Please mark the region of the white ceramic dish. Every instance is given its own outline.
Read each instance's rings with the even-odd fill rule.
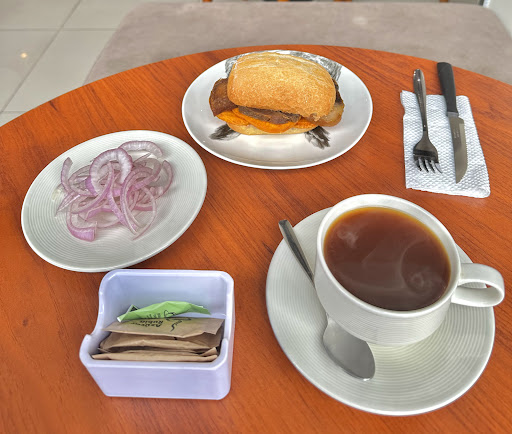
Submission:
[[[176,270],[148,270],[131,269],[112,271],[105,275],[99,288],[99,309],[96,325],[92,333],[84,337],[79,353],[81,361],[106,396],[190,399],[221,399],[227,395],[230,389],[231,380],[235,318],[234,303],[234,280],[226,273],[218,271]],[[186,301],[206,307],[211,313],[212,317],[224,319],[224,331],[218,358],[209,363],[195,362],[151,362],[96,360],[90,356],[97,353],[99,344],[109,334],[102,329],[116,320],[117,316],[125,312],[132,304],[142,307],[163,301]],[[191,313],[182,316],[205,316]]]
[[[452,305],[442,325],[433,335],[416,344],[399,347],[387,347],[370,345],[375,357],[376,371],[374,378],[368,381],[359,380],[347,374],[331,360],[322,345],[322,336],[326,323],[326,315],[309,280],[283,240],[276,250],[268,271],[266,291],[267,307],[272,328],[281,347],[291,362],[311,383],[330,396],[348,405],[368,412],[386,415],[410,415],[428,412],[449,404],[462,395],[475,383],[485,368],[491,353],[495,335],[494,314],[492,308],[474,308],[457,305]],[[311,215],[295,226],[295,232],[311,265],[315,264],[316,248],[316,236],[321,220],[328,210],[324,210]],[[459,249],[462,262],[471,262],[465,253]]]
[[[143,261],[157,254],[177,240],[193,222],[203,204],[207,188],[207,177],[205,167],[197,153],[188,144],[177,138],[163,133],[151,131],[123,131],[98,137],[77,145],[59,156],[43,169],[29,188],[24,201],[21,214],[21,222],[24,235],[31,248],[42,258],[53,265],[69,270],[87,272],[97,272],[126,267]],[[91,160],[102,151],[116,147],[129,140],[150,140],[162,148],[163,156],[171,165],[173,173],[173,180],[170,188],[157,202],[157,216],[150,229],[140,238],[133,240],[133,236],[127,228],[121,226],[108,230],[99,230],[96,238],[92,243],[74,238],[68,231],[64,213],[55,214],[60,200],[53,198],[54,191],[60,182],[60,174],[64,160],[69,156],[73,162],[72,170],[89,164]]]
[[[308,53],[294,52],[287,50],[275,50],[281,52],[305,56],[327,66],[339,84],[341,96],[345,103],[345,110],[341,121],[337,126],[324,129],[328,138],[328,146],[319,147],[312,134],[246,136],[235,133],[236,137],[219,140],[210,136],[226,124],[212,115],[209,104],[209,96],[215,82],[219,79],[227,76],[226,67],[231,64],[232,59],[228,59],[217,64],[205,71],[190,85],[183,99],[182,114],[186,128],[197,143],[211,153],[227,161],[245,166],[268,169],[290,169],[308,167],[324,163],[340,156],[354,146],[364,134],[371,120],[373,108],[371,96],[363,82],[349,69],[329,59]]]

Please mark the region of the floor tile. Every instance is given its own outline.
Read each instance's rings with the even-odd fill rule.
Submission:
[[[64,28],[69,29],[116,29],[124,16],[131,10],[141,3],[146,3],[151,0],[82,0],[65,24]],[[177,3],[198,2],[202,0],[158,0],[161,2],[173,2]]]
[[[114,32],[110,30],[90,30],[86,31],[74,30],[64,30],[60,32],[28,76],[18,91],[4,109],[6,111],[27,111],[45,102],[82,85],[87,74],[93,65],[99,53]]]
[[[53,29],[60,28],[76,6],[81,0],[0,0],[0,29]]]
[[[46,49],[50,44],[56,33],[56,31],[47,30],[47,31],[0,30],[0,112],[5,106],[9,100],[15,93],[25,78]]]
[[[4,125],[17,117],[24,113],[25,112],[3,112],[1,113],[0,114],[0,126]]]

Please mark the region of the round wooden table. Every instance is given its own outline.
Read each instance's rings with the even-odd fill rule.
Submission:
[[[302,45],[227,49],[175,58],[123,72],[82,87],[43,104],[0,128],[3,156],[0,168],[2,192],[0,196],[2,237],[0,301],[2,363],[0,392],[3,432],[318,432],[511,432],[510,406],[512,395],[512,301],[508,298],[495,309],[496,333],[492,355],[483,374],[469,391],[447,406],[430,413],[407,417],[385,417],[354,409],[322,393],[297,371],[279,346],[269,322],[265,300],[266,279],[270,261],[282,238],[277,221],[286,218],[293,224],[350,196],[366,193],[383,193],[407,199],[427,209],[443,222],[458,243],[474,262],[489,264],[501,271],[506,282],[512,281],[511,168],[512,86],[465,70],[454,68],[458,93],[469,97],[490,176],[491,196],[481,199],[430,193],[405,188],[401,90],[412,90],[412,73],[417,68],[423,69],[430,93],[441,94],[435,62],[401,55],[353,48]],[[98,305],[98,287],[105,273],[79,273],[58,268],[42,260],[25,241],[19,220],[24,196],[35,177],[54,158],[79,143],[107,133],[138,128],[171,134],[190,144],[202,158],[208,174],[208,191],[203,207],[190,228],[173,245],[134,268],[224,270],[235,279],[236,326],[231,392],[221,401],[112,398],[104,395],[79,360],[78,352],[82,339],[95,327]],[[323,165],[297,170],[262,170],[236,165],[211,155],[191,139],[181,117],[181,101],[189,85],[200,73],[220,61],[237,54],[266,48],[291,48],[323,55],[345,65],[362,79],[372,95],[374,107],[373,118],[365,135],[351,151]]]

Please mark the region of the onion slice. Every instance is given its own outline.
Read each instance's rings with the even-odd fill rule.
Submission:
[[[103,201],[104,201],[107,196],[108,192],[112,187],[114,179],[114,171],[112,165],[108,162],[109,173],[106,185],[102,189],[102,190],[93,200],[89,201],[86,205],[72,209],[72,213],[76,214],[85,212],[90,210],[96,207]]]
[[[64,161],[60,175],[60,185],[56,191],[62,198],[56,212],[66,212],[66,224],[69,231],[76,238],[89,242],[94,240],[98,229],[104,230],[117,226],[126,226],[134,235],[135,240],[147,232],[154,222],[157,214],[157,201],[171,186],[173,175],[171,166],[168,161],[162,159],[162,150],[153,142],[136,140],[124,143],[120,146],[103,152],[96,156],[90,165],[82,167],[71,174],[72,161],[69,157]],[[141,216],[147,217],[138,222]],[[139,157],[141,152],[146,153]]]
[[[72,214],[69,209],[66,216],[66,220],[68,229],[73,236],[79,239],[86,241],[92,241],[95,239],[96,231],[96,224],[86,227],[78,227],[73,224],[72,219]]]
[[[72,161],[69,157],[64,161],[63,166],[61,172],[61,184],[64,188],[67,194],[71,193],[72,190],[69,181],[69,175],[70,169],[72,165]]]
[[[122,144],[119,148],[120,148],[128,152],[131,151],[146,151],[151,153],[160,159],[163,155],[162,151],[154,142],[148,141],[130,141]]]
[[[147,188],[143,187],[142,189],[146,194],[149,198],[151,203],[151,215],[150,219],[146,225],[142,228],[135,238],[135,239],[140,237],[141,236],[147,231],[154,221],[156,216],[156,201],[154,197]]]
[[[120,164],[120,182],[123,182],[132,170],[133,164],[131,156],[124,150],[120,148],[105,151],[95,158],[92,163],[90,169],[90,177],[91,175],[90,183],[95,193],[100,191],[99,181],[101,177],[101,168],[109,162],[112,161],[118,161]]]

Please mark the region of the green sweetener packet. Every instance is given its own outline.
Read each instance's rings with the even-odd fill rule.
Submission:
[[[158,303],[142,308],[138,309],[133,306],[124,314],[116,318],[119,322],[137,319],[157,319],[168,318],[179,314],[193,312],[205,314],[211,314],[206,308],[191,303],[176,301],[166,301],[164,302]]]

